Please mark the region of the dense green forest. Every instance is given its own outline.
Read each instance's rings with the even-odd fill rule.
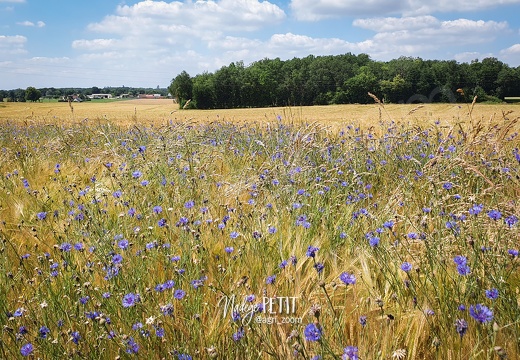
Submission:
[[[191,77],[187,72],[183,71],[173,79],[169,87],[170,93],[177,97],[181,107],[188,101],[187,107],[200,109],[252,107],[365,103],[373,102],[368,92],[389,103],[440,102],[471,102],[476,95],[478,101],[501,101],[508,96],[520,96],[520,67],[513,68],[495,58],[486,58],[481,61],[475,60],[470,63],[459,63],[455,61],[425,60],[418,58],[403,57],[386,62],[374,61],[366,54],[354,55],[349,53],[344,55],[330,56],[310,56],[283,61],[279,59],[264,59],[247,66],[240,62],[225,66],[213,73],[204,73]]]
[[[75,94],[84,99],[92,93],[106,93],[115,97],[125,94],[136,97],[140,94],[159,94],[165,96],[169,93],[177,98],[181,107],[202,109],[225,108],[315,105],[357,103],[369,103],[374,101],[368,96],[368,91],[388,103],[447,102],[469,102],[477,95],[477,101],[502,101],[509,96],[520,96],[520,67],[511,67],[495,58],[486,58],[481,61],[475,60],[470,63],[459,63],[454,60],[424,60],[420,58],[403,57],[385,62],[372,60],[367,54],[348,54],[329,56],[310,56],[283,61],[279,59],[264,59],[245,66],[243,62],[232,63],[212,73],[206,72],[192,77],[185,70],[172,79],[169,88],[94,87],[90,88],[53,88],[0,90],[0,97],[12,101],[34,101],[38,99],[55,99]]]

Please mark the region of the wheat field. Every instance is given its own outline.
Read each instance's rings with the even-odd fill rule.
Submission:
[[[455,104],[394,105],[387,104],[220,110],[181,110],[169,100],[142,100],[107,103],[0,103],[0,358],[79,359],[323,359],[515,359],[520,357],[520,200],[519,108],[513,105]]]
[[[271,122],[279,116],[286,121],[303,122],[318,122],[325,126],[340,127],[349,122],[358,122],[367,126],[374,126],[376,121],[422,121],[429,122],[441,119],[456,122],[470,120],[470,111],[476,120],[493,121],[517,116],[520,105],[502,104],[476,104],[472,107],[467,104],[387,104],[383,107],[376,105],[340,105],[301,107],[283,107],[240,109],[192,110],[182,110],[172,100],[160,99],[140,99],[104,103],[86,102],[69,104],[65,103],[0,103],[0,121],[27,121],[67,123],[89,120],[93,122],[107,120],[125,126],[142,122],[151,123],[164,123],[170,121],[185,121],[200,123],[216,121],[245,122]]]

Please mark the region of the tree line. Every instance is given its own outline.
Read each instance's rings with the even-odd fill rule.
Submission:
[[[13,102],[40,101],[38,100],[66,98],[73,95],[77,96],[83,100],[88,100],[87,95],[98,94],[111,94],[114,98],[123,94],[127,94],[132,97],[136,97],[140,94],[160,94],[163,96],[168,96],[168,89],[164,88],[139,88],[120,86],[122,87],[105,87],[101,88],[97,87],[85,88],[56,88],[52,87],[46,88],[37,88],[30,86],[29,88],[23,89],[0,90],[0,101],[3,99]]]
[[[204,109],[221,108],[316,105],[359,103],[363,104],[373,102],[367,92],[375,94],[378,98],[390,103],[437,102],[471,102],[476,95],[478,101],[501,101],[508,96],[520,96],[520,67],[511,67],[495,58],[486,58],[481,61],[475,60],[468,63],[459,63],[453,60],[424,60],[420,58],[404,57],[385,62],[371,60],[367,54],[356,55],[349,53],[343,55],[329,56],[310,56],[283,61],[279,59],[264,59],[245,66],[243,62],[232,63],[212,73],[206,72],[191,77],[185,70],[172,79],[169,89],[170,93],[177,98],[181,107]]]

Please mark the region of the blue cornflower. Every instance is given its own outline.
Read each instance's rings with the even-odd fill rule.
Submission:
[[[139,346],[135,341],[133,337],[129,337],[126,341],[126,346],[127,344],[126,351],[129,354],[137,354],[139,350]]]
[[[192,360],[192,357],[188,354],[178,354],[177,357],[178,360]]]
[[[160,327],[157,327],[156,330],[156,336],[160,338],[164,337],[165,333],[165,332],[164,328]]]
[[[315,255],[316,251],[320,250],[318,249],[320,248],[310,245],[307,250],[306,255],[306,256],[315,258]]]
[[[518,257],[519,253],[519,251],[515,249],[509,249],[508,252],[508,254],[512,256],[514,259],[514,257]]]
[[[183,299],[186,294],[186,292],[184,290],[180,289],[176,289],[174,293],[174,298],[178,300],[179,300]]]
[[[89,296],[85,296],[85,297],[80,298],[79,302],[83,305],[85,305],[90,299],[90,297]]]
[[[469,214],[471,215],[475,215],[475,216],[479,214],[483,209],[483,205],[482,204],[476,205],[478,204],[474,204],[469,210]]]
[[[393,220],[389,220],[385,222],[384,221],[383,227],[387,228],[388,229],[392,229],[393,225],[394,227],[395,222]]]
[[[70,243],[64,242],[66,243],[62,243],[59,248],[60,248],[61,251],[66,252],[70,252],[72,249],[72,245]]]
[[[344,273],[340,274],[339,279],[346,285],[353,285],[356,283],[356,279],[355,275],[347,272],[342,272]]]
[[[509,228],[513,227],[519,220],[515,215],[512,215],[504,219],[504,221]]]
[[[484,323],[489,322],[493,319],[493,313],[489,308],[484,305],[480,304],[475,304],[477,305],[471,305],[469,310],[470,314],[474,319],[480,323]]]
[[[158,219],[158,223],[157,223],[159,227],[163,227],[166,226],[166,221],[167,223],[166,219],[162,218],[159,221]]]
[[[491,210],[487,212],[487,214],[491,219],[496,221],[500,219],[502,216],[500,211],[498,210]]]
[[[185,208],[188,209],[192,209],[190,208],[194,207],[195,203],[193,200],[191,200],[187,201],[184,205]]]
[[[238,237],[239,235],[239,233],[235,231],[234,231],[230,233],[230,238],[234,239]]]
[[[225,247],[225,249],[224,249],[226,253],[231,254],[234,250],[234,248],[232,247]]]
[[[273,234],[276,233],[277,229],[275,228],[277,227],[271,226],[268,227],[268,232],[269,234]]]
[[[272,276],[268,276],[266,279],[266,284],[272,284],[274,283],[276,279],[276,275],[270,275]]]
[[[79,332],[77,331],[75,331],[71,333],[71,338],[72,342],[77,345],[78,344],[80,339],[81,339],[81,336]]]
[[[287,266],[288,262],[287,260],[283,260],[279,265],[279,268],[283,269]]]
[[[379,245],[380,239],[379,237],[375,236],[370,236],[368,240],[369,240],[369,244],[371,247],[375,247]]]
[[[200,287],[204,285],[202,280],[200,279],[196,279],[191,281],[191,284],[194,289],[198,289]]]
[[[136,179],[142,176],[142,172],[138,170],[136,172],[135,170],[132,174],[132,176],[135,180]]]
[[[114,264],[118,264],[122,263],[123,259],[122,255],[118,254],[114,254],[116,255],[113,255],[112,259],[112,263]]]
[[[307,341],[311,341],[313,342],[318,341],[321,339],[322,333],[323,335],[322,329],[320,326],[313,323],[309,323],[305,328],[304,331],[305,338]]]
[[[172,316],[174,311],[174,309],[173,305],[169,303],[170,304],[168,304],[161,306],[160,307],[161,313],[166,316]]]
[[[32,344],[30,343],[26,343],[28,344],[25,344],[21,347],[20,352],[22,356],[28,356],[33,352],[34,348]]]
[[[157,205],[158,206],[154,206],[152,210],[154,214],[155,213],[156,214],[160,214],[163,210],[161,206]]]
[[[123,307],[127,308],[133,306],[140,301],[140,297],[139,294],[129,293],[123,296],[122,303]]]
[[[453,184],[450,182],[446,182],[443,184],[443,188],[447,190],[449,190],[453,188]]]
[[[401,266],[401,270],[403,270],[403,271],[408,273],[408,272],[412,270],[412,264],[408,262],[404,262]]]
[[[498,289],[494,288],[487,290],[485,290],[485,294],[487,298],[494,300],[495,300],[499,297],[499,293]]]
[[[455,327],[457,332],[460,336],[462,338],[466,332],[468,328],[468,324],[466,320],[464,319],[457,319],[455,322]]]
[[[348,347],[344,348],[344,352],[342,356],[342,360],[357,360],[359,359],[358,354],[358,348],[354,346],[346,346]]]
[[[413,232],[411,232],[407,234],[407,237],[410,239],[414,240],[418,238],[418,237],[417,233]]]
[[[318,273],[321,273],[324,268],[325,267],[323,263],[319,262],[315,264],[314,263],[314,268],[316,269]]]
[[[37,216],[36,214],[38,220],[44,220],[47,216],[47,212],[39,212],[38,214],[37,212]]]
[[[453,261],[458,265],[466,265],[467,261],[467,259],[466,257],[461,255],[458,255],[454,257]]]
[[[362,327],[365,327],[367,323],[367,317],[364,315],[363,315],[359,317],[359,322]]]
[[[237,332],[235,332],[232,336],[232,337],[234,341],[238,341],[242,339],[245,335],[244,329],[241,327],[240,327]]]
[[[178,227],[183,226],[185,226],[189,224],[189,219],[186,217],[180,217],[176,224],[174,224]]]
[[[470,267],[466,264],[462,265],[458,265],[457,268],[458,273],[462,276],[468,275],[471,271]]]
[[[45,339],[50,332],[50,330],[49,328],[45,326],[41,326],[38,332],[40,338],[41,338]]]
[[[118,247],[123,250],[126,250],[128,248],[129,244],[129,243],[127,239],[123,239],[118,242]]]

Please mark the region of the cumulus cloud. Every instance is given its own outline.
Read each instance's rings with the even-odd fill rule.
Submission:
[[[221,0],[219,1],[207,1],[185,2],[143,1],[133,5],[119,5],[116,10],[116,14],[105,17],[101,22],[90,24],[87,29],[96,32],[110,33],[123,36],[130,33],[135,34],[157,34],[162,29],[167,29],[171,27],[197,29],[197,31],[192,31],[191,36],[200,37],[199,31],[219,31],[253,31],[282,21],[286,16],[283,10],[277,6],[267,1],[249,0]]]
[[[427,2],[420,0],[369,0],[365,1],[345,0],[291,0],[290,6],[296,18],[300,20],[311,21],[316,21],[329,18],[369,16],[384,16],[398,14],[409,16],[412,15],[421,15],[450,12],[471,12],[493,8],[504,5],[520,4],[520,0],[499,0],[495,1],[483,0],[440,0],[433,2]]]
[[[510,31],[509,26],[507,22],[502,22],[462,19],[442,21],[432,16],[420,16],[416,17],[390,18],[382,18],[362,19],[354,21],[353,25],[366,29],[377,31],[373,39],[377,43],[379,48],[392,47],[405,51],[407,55],[414,51],[429,49],[441,49],[446,46],[476,44],[492,41],[505,32]]]

